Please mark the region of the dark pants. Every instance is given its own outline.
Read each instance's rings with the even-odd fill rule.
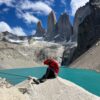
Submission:
[[[43,82],[47,79],[51,79],[56,78],[56,74],[55,73],[51,68],[47,68],[45,75],[43,75],[43,77],[38,80],[41,82]]]

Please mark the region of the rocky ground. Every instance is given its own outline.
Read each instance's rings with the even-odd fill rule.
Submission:
[[[41,65],[42,67],[43,63],[42,64],[43,60],[47,58],[48,57],[53,57],[59,61],[60,63],[62,59],[59,57],[63,57],[62,56],[64,49],[64,47],[58,44],[51,43],[47,42],[35,41],[34,43],[25,45],[11,44],[13,43],[3,42],[1,40],[0,45],[0,68],[4,68],[4,69],[6,68],[27,67],[37,66]]]
[[[3,100],[30,100],[28,96],[29,95],[24,95],[17,89],[19,88],[16,88],[12,85],[5,80],[7,79],[1,78],[0,79],[0,99]]]
[[[0,87],[0,96],[1,100],[65,100],[66,97],[66,100],[100,100],[100,97],[94,95],[88,92],[82,88],[74,84],[73,83],[63,79],[59,77],[55,79],[48,80],[45,82],[38,85],[34,84],[30,84],[30,81],[28,80],[26,80],[14,86],[8,87],[7,88],[5,84],[3,87]],[[1,79],[0,82],[2,81]]]
[[[100,52],[99,54],[100,50],[100,41],[98,42],[91,48],[77,59],[71,64],[69,65],[73,68],[77,68],[90,69],[95,70],[100,72]]]

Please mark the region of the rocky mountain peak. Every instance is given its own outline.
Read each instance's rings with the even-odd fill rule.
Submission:
[[[54,12],[55,11],[51,11],[49,15],[48,16],[47,29],[47,33],[53,33],[54,32],[54,28],[56,23],[56,16]]]
[[[69,15],[68,17],[67,13],[64,12],[64,14],[63,12],[58,20],[56,27],[56,33],[58,33],[60,37],[59,38],[59,42],[61,40],[62,41],[66,40],[67,42],[69,40],[72,33],[72,26],[69,20]]]
[[[39,22],[38,20],[37,27],[42,27],[42,24],[40,20]]]
[[[75,59],[85,52],[86,51],[92,46],[93,46],[93,44],[97,42],[100,37],[100,0],[90,0],[89,3],[88,3],[84,6],[78,9],[75,15],[74,23],[73,28],[74,40],[75,38],[78,44],[77,48],[74,53],[73,56],[74,60]]]
[[[37,27],[35,36],[39,37],[43,37],[43,36],[45,32],[44,28],[43,30],[42,22],[40,20],[37,24]]]
[[[60,15],[64,17],[68,16],[66,12],[64,12]]]
[[[42,31],[43,27],[41,22],[40,20],[37,24],[37,31]]]
[[[53,21],[55,25],[56,23],[56,16],[54,11],[51,11],[48,17],[49,20],[49,16]]]

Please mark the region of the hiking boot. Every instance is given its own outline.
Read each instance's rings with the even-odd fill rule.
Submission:
[[[35,82],[37,84],[41,83],[38,81],[40,80],[34,79],[33,79],[33,82]],[[31,83],[33,84],[35,84],[33,83]]]
[[[46,79],[38,79],[39,82],[42,83],[46,81]]]

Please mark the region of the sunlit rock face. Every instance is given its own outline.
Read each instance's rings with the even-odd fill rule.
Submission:
[[[53,11],[49,14],[48,19],[47,27],[46,40],[49,41],[61,42],[65,41],[65,42],[69,40],[72,33],[72,28],[71,24],[69,20],[69,15],[68,17],[67,13],[64,12],[63,15],[62,13],[57,22],[56,21],[56,17],[54,12]]]

